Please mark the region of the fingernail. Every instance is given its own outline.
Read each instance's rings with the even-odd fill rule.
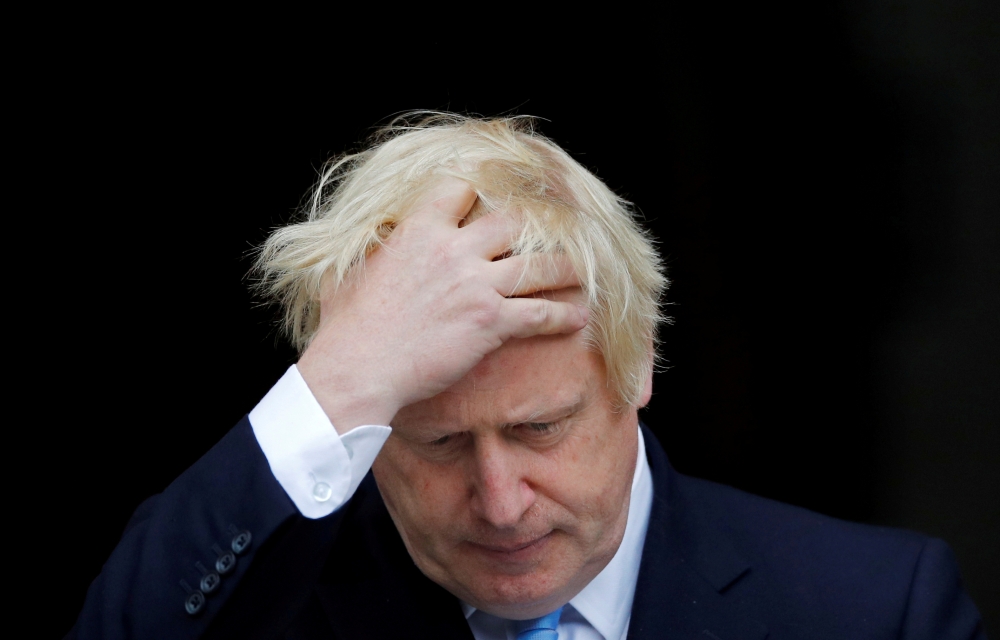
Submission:
[[[586,325],[589,320],[590,310],[587,306],[577,305],[577,308],[580,314],[583,324]]]

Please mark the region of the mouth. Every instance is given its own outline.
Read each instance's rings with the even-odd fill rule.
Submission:
[[[545,550],[552,538],[554,530],[546,534],[532,539],[522,541],[485,544],[471,541],[467,543],[475,552],[495,562],[506,564],[519,564],[536,560]]]

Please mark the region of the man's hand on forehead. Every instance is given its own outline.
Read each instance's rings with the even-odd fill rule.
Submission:
[[[464,181],[446,177],[426,193],[380,247],[371,253],[340,288],[324,287],[321,303],[321,318],[318,332],[298,363],[299,371],[339,432],[343,433],[361,424],[388,424],[400,408],[438,394],[462,378],[474,366],[508,339],[573,332],[585,327],[588,309],[570,302],[550,300],[531,294],[579,286],[577,277],[565,256],[505,256],[518,231],[510,217],[492,212],[461,225],[476,201],[476,194]]]

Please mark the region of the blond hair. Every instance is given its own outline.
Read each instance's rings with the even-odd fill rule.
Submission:
[[[659,323],[663,321],[659,300],[668,283],[650,236],[636,222],[630,205],[559,147],[535,131],[531,117],[482,119],[449,114],[421,112],[398,118],[377,133],[365,151],[332,159],[324,168],[299,221],[274,231],[260,249],[255,266],[259,291],[284,307],[284,329],[300,352],[306,348],[319,326],[321,280],[328,278],[338,287],[351,269],[363,263],[366,255],[381,244],[408,212],[415,199],[439,176],[452,175],[468,183],[479,196],[469,220],[489,210],[514,214],[522,229],[509,253],[526,255],[565,254],[576,268],[591,311],[586,340],[604,357],[608,384],[619,408],[636,405],[643,391]]]

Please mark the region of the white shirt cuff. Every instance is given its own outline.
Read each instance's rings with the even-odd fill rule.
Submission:
[[[303,516],[314,520],[329,515],[349,500],[368,471],[391,431],[391,427],[376,425],[361,425],[340,437],[296,368],[293,364],[282,377],[248,415],[256,438],[276,479]]]

